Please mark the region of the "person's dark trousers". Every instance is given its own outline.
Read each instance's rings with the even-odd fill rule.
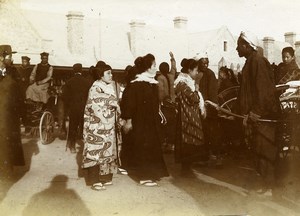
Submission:
[[[72,109],[70,110],[69,119],[69,125],[68,142],[67,141],[69,149],[70,148],[74,148],[75,146],[76,139],[78,135],[79,129],[79,127],[82,131],[83,126],[83,122],[84,114],[82,110]],[[81,134],[83,133],[81,132],[80,132]]]
[[[66,127],[65,110],[65,106],[61,97],[59,97],[57,103],[57,116],[59,128],[59,139],[64,140],[66,139],[67,135]]]

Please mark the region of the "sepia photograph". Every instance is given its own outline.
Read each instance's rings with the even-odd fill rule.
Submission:
[[[223,216],[300,216],[300,11],[300,1],[296,0],[117,0],[0,0],[0,215],[9,216]]]

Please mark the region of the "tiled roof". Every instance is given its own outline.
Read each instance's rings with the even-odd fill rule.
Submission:
[[[24,19],[30,23],[29,30],[30,28],[34,31],[42,38],[41,41],[46,44],[44,48],[40,48],[33,51],[30,47],[28,52],[18,46],[19,50],[18,54],[14,55],[15,62],[20,64],[20,56],[27,55],[31,57],[31,62],[36,63],[40,61],[39,53],[42,51],[46,51],[50,53],[49,62],[54,65],[72,66],[75,62],[80,62],[87,67],[93,65],[95,65],[98,60],[103,60],[109,64],[114,68],[121,69],[125,68],[129,64],[133,62],[133,57],[130,51],[129,46],[127,33],[129,29],[128,23],[124,24],[117,22],[102,19],[100,24],[99,19],[88,17],[84,17],[84,55],[72,55],[68,49],[67,32],[67,19],[65,15],[61,14],[49,13],[34,11],[22,10],[15,18],[15,20]],[[101,45],[99,39],[99,35],[100,27],[97,25],[101,25]]]
[[[133,64],[135,57],[131,51],[130,36],[130,23],[85,16],[83,21],[84,35],[84,54],[80,55],[75,55],[71,54],[68,48],[67,27],[67,18],[65,14],[59,14],[25,10],[18,8],[11,4],[5,4],[0,10],[0,27],[13,26],[12,31],[0,32],[1,39],[1,43],[10,43],[18,53],[14,55],[15,62],[20,63],[22,55],[28,55],[31,59],[32,65],[40,62],[39,52],[46,51],[50,53],[49,61],[52,65],[65,66],[72,66],[75,62],[80,62],[86,67],[93,65],[99,60],[103,60],[116,69],[123,69],[129,64]],[[162,61],[169,61],[169,52],[172,51],[176,57],[178,70],[180,67],[180,62],[182,58],[192,58],[198,53],[202,53],[206,52],[210,60],[210,66],[216,73],[218,68],[218,64],[223,57],[223,62],[229,67],[232,63],[236,66],[237,64],[244,65],[245,59],[239,57],[236,51],[236,43],[237,37],[232,35],[225,25],[217,29],[207,31],[192,33],[182,30],[175,29],[174,27],[164,28],[145,24],[144,29],[145,39],[142,43],[141,52],[137,55],[144,55],[148,53],[154,54],[159,65]],[[274,43],[274,60],[277,64],[281,62],[281,52],[282,48],[289,45],[288,43],[276,41]],[[227,41],[228,49],[224,52],[223,47],[224,41]],[[259,44],[263,47],[262,40]]]

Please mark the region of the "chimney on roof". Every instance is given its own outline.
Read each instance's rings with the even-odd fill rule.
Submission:
[[[263,49],[264,57],[268,59],[271,64],[274,62],[274,42],[275,42],[274,38],[270,37],[264,37],[263,40]]]
[[[144,50],[145,32],[145,22],[142,20],[133,20],[129,23],[130,25],[130,49],[132,53],[135,58],[139,56],[144,54]]]
[[[185,30],[187,29],[187,25],[188,19],[186,17],[182,17],[178,16],[179,17],[175,17],[173,21],[174,23],[174,28],[176,29]]]
[[[299,67],[300,65],[300,41],[296,41],[295,44],[295,58],[298,65]]]
[[[284,34],[285,38],[285,42],[289,43],[292,47],[295,47],[296,35],[296,33],[294,32],[288,32]]]
[[[78,55],[82,55],[84,51],[84,39],[83,41],[84,29],[83,23],[84,15],[83,16],[82,12],[74,11],[69,11],[67,15],[66,16],[68,21],[67,26],[67,37],[69,52],[70,50],[71,54]]]

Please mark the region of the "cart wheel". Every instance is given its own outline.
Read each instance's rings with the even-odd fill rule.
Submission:
[[[232,98],[222,104],[220,107],[224,108],[230,111],[232,111],[232,109],[236,103],[237,102],[237,98],[235,97],[233,98]]]
[[[47,144],[51,143],[55,139],[54,134],[55,123],[54,118],[52,113],[48,111],[45,111],[42,116],[40,122],[39,128],[40,138],[42,144]]]
[[[235,97],[233,98],[232,98],[228,100],[222,104],[221,103],[220,107],[225,109],[231,112],[233,112],[233,107],[234,109],[236,102],[237,104],[237,98]],[[220,112],[218,116],[219,116],[219,117],[232,120],[230,117],[231,117],[231,116],[227,114],[222,114],[224,113],[220,114]]]

